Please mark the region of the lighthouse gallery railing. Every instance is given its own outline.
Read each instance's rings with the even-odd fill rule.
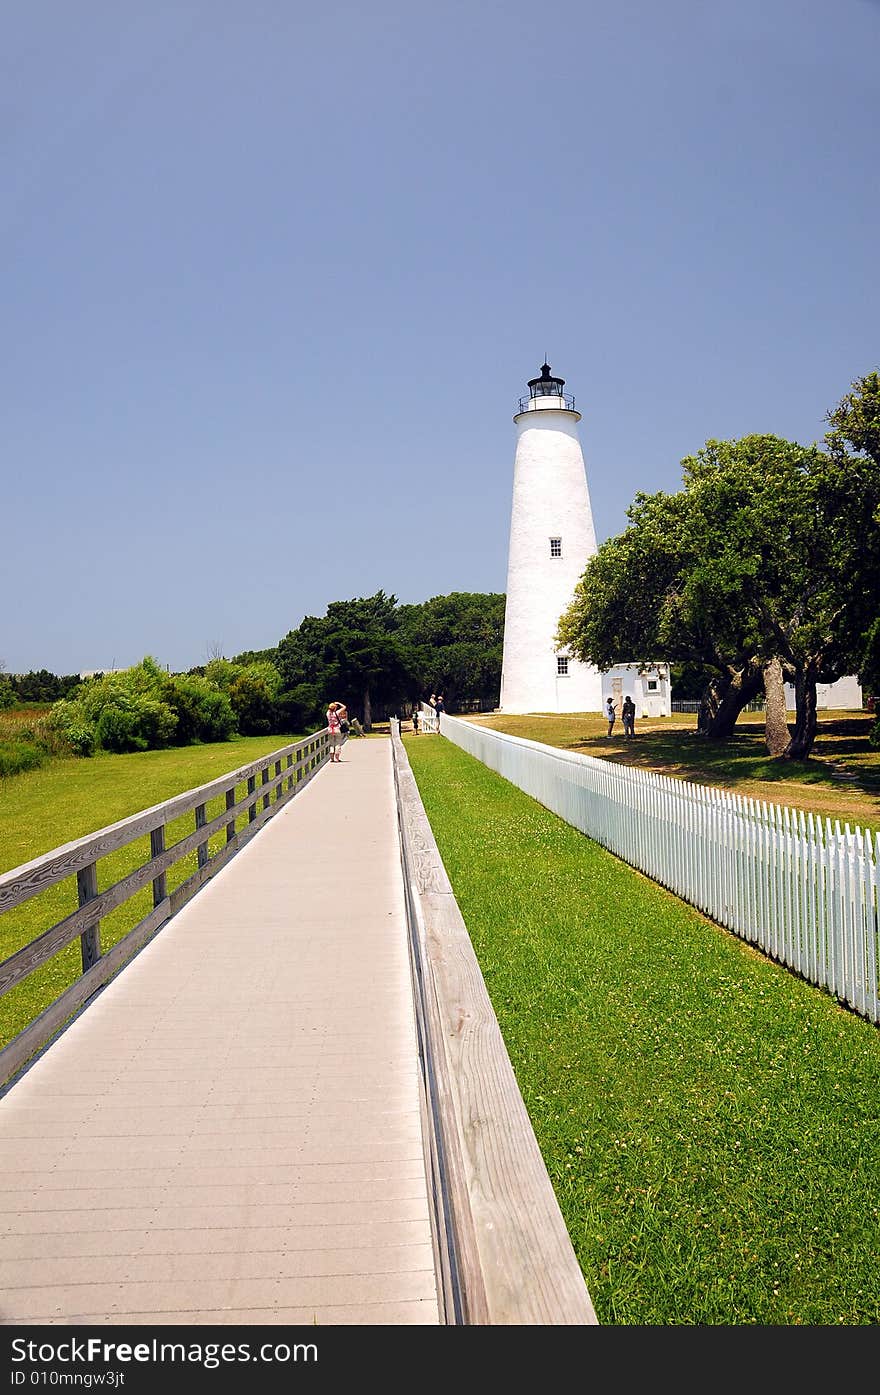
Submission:
[[[443,715],[441,733],[586,835],[808,981],[826,989],[860,1015],[880,1023],[877,964],[880,927],[880,836],[786,807],[561,750]]]

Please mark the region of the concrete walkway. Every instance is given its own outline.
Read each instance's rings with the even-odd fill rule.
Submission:
[[[389,741],[373,738],[346,742],[341,765],[328,765],[185,907],[0,1100],[0,1324],[437,1324],[439,1320],[420,1116],[420,1086]]]

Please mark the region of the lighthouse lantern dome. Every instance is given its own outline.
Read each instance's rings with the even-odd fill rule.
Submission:
[[[564,392],[565,379],[553,374],[550,365],[546,362],[542,365],[540,376],[528,381],[529,397],[520,399],[519,410],[521,412],[542,407],[556,406],[573,411],[575,406],[575,400],[573,396]],[[557,400],[551,402],[548,398]]]

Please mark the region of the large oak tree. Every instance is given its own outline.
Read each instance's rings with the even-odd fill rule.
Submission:
[[[587,567],[571,607],[561,621],[559,637],[577,656],[605,667],[621,659],[665,658],[701,662],[717,673],[717,703],[700,724],[707,735],[726,736],[748,696],[762,681],[767,695],[767,744],[772,753],[789,759],[808,756],[816,734],[816,683],[830,682],[857,668],[864,646],[864,636],[880,605],[880,474],[871,456],[801,446],[774,436],[756,434],[737,441],[708,441],[699,453],[682,461],[684,489],[675,495],[638,496],[629,513],[630,529],[604,545]],[[794,683],[796,703],[794,731],[786,727],[782,682]]]

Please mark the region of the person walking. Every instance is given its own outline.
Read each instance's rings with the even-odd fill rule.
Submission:
[[[605,715],[608,721],[608,726],[607,735],[610,739],[616,719],[616,710],[613,698],[609,696],[606,703]]]
[[[634,737],[634,723],[636,712],[635,704],[629,693],[624,700],[621,713],[625,737],[630,738]]]
[[[341,750],[348,727],[347,710],[341,702],[334,701],[329,704],[326,714],[330,745],[330,761],[338,763],[341,759]],[[343,731],[342,724],[345,720],[345,731]]]
[[[419,712],[418,707],[415,703],[412,708],[411,721],[412,719],[412,728],[413,734],[418,734],[419,730]]]
[[[436,729],[438,734],[440,733],[440,719],[441,715],[445,710],[443,693],[436,696],[435,708],[437,719],[437,725]]]

